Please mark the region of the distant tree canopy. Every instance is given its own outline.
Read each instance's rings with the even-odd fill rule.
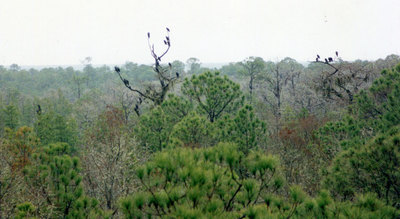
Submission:
[[[400,214],[399,172],[400,154],[400,59],[395,54],[376,61],[362,61],[346,62],[339,57],[328,59],[319,58],[306,66],[289,57],[275,62],[265,61],[260,57],[251,57],[212,70],[202,67],[198,59],[192,58],[186,63],[177,60],[170,63],[161,63],[170,46],[169,34],[164,41],[166,51],[154,51],[149,39],[150,50],[155,64],[151,66],[130,62],[114,67],[93,65],[86,58],[81,69],[61,68],[25,69],[19,66],[0,67],[0,218],[398,218]]]

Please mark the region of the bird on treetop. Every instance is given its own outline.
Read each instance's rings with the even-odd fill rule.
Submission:
[[[115,71],[119,73],[120,72],[120,68],[116,66],[114,67]]]

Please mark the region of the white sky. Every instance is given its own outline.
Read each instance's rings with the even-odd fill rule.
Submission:
[[[79,64],[85,57],[90,56],[93,64],[116,64],[131,61],[141,63],[151,63],[152,61],[147,45],[147,32],[151,32],[152,38],[158,49],[162,47],[166,27],[171,28],[171,50],[163,61],[180,60],[185,61],[190,57],[197,57],[202,62],[221,62],[240,61],[249,56],[260,56],[267,60],[276,60],[288,56],[301,61],[313,60],[318,52],[322,56],[332,55],[337,49],[344,60],[383,58],[391,53],[400,54],[400,0],[0,0],[0,65],[8,65],[14,63],[21,65],[60,65]]]

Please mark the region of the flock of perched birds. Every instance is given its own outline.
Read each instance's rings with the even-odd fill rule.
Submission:
[[[324,59],[325,61],[325,63],[329,63],[334,61],[335,60],[331,57],[326,58]],[[320,57],[317,53],[316,62],[321,62],[323,61],[319,61]],[[338,57],[338,51],[335,52],[336,57]]]
[[[125,85],[125,86],[129,87],[130,85],[128,80],[124,78],[123,77],[123,82]],[[114,69],[117,73],[120,73],[121,70],[120,69],[118,66],[115,66]],[[179,78],[180,76],[181,75],[177,72],[174,74],[176,74],[176,78]],[[172,67],[171,63],[168,63],[169,67],[172,68]]]
[[[121,79],[126,87],[130,88],[130,85],[128,80],[124,78],[120,75],[121,70],[118,66],[115,66],[114,69],[120,76],[121,78]],[[317,54],[315,61],[318,62],[329,64],[329,63],[334,61],[334,58],[330,57],[325,58],[324,61],[320,61],[321,58],[319,54]],[[138,111],[139,106],[137,105],[142,103],[142,99],[143,98],[139,97],[139,100],[135,107],[135,111]],[[165,41],[164,39],[164,44],[170,46],[169,42],[169,38],[168,35]],[[41,109],[39,105],[38,104],[38,108],[37,113],[39,114],[41,113]],[[180,76],[178,72],[176,72],[176,78],[179,78]],[[338,51],[335,52],[336,58],[339,56]],[[171,63],[168,63],[169,68],[172,69],[172,67]],[[150,38],[150,33],[147,33],[148,38]],[[166,28],[168,32],[170,31],[169,28]]]

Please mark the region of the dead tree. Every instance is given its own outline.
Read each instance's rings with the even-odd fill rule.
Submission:
[[[353,103],[354,99],[354,96],[359,90],[361,88],[370,81],[371,77],[372,71],[370,63],[366,62],[358,61],[351,63],[341,61],[338,56],[338,51],[335,52],[336,58],[334,59],[331,57],[326,58],[325,61],[320,61],[317,56],[315,63],[318,63],[329,66],[332,70],[330,71],[325,71],[321,73],[319,78],[316,79],[316,90],[322,93],[323,96],[329,100],[338,99],[345,102],[349,104]],[[340,62],[335,63],[338,59]]]
[[[156,52],[154,46],[150,41],[150,33],[147,33],[148,39],[148,43],[151,54],[154,59],[154,66],[153,68],[157,78],[158,84],[150,83],[146,85],[142,89],[136,88],[131,85],[127,79],[122,76],[121,71],[118,67],[115,67],[115,71],[119,76],[125,87],[139,95],[139,99],[138,104],[135,105],[135,111],[139,116],[139,105],[146,100],[150,101],[156,105],[161,105],[165,99],[169,90],[170,90],[178,79],[180,75],[175,73],[173,74],[171,73],[172,69],[171,63],[164,67],[160,64],[162,59],[168,52],[170,48],[171,44],[169,33],[171,31],[166,27],[167,33],[164,42],[166,49],[159,56]]]

